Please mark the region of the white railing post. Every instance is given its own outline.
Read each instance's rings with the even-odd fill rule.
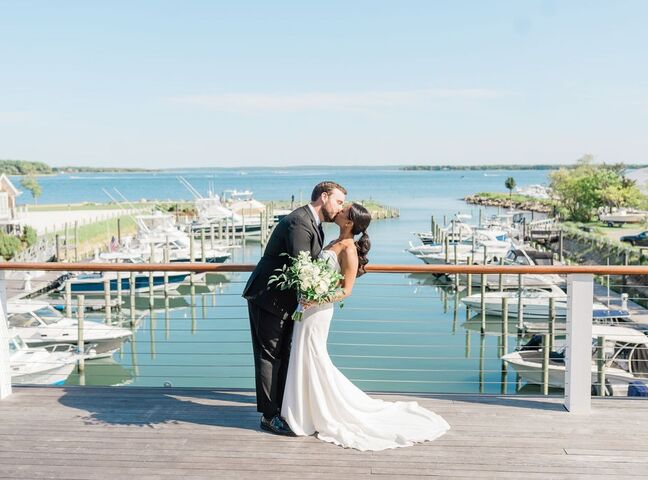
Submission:
[[[565,395],[564,406],[569,412],[583,414],[589,413],[591,409],[592,328],[593,292],[593,276],[589,274],[570,274],[567,278],[567,345],[565,363],[566,368],[565,377]]]
[[[6,312],[6,294],[5,271],[0,269],[0,400],[12,394],[11,381],[11,372],[9,362],[9,346],[8,348],[9,336]]]

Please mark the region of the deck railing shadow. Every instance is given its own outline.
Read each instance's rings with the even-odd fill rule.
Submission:
[[[228,428],[241,428],[257,430],[259,423],[259,415],[256,410],[254,395],[245,395],[232,391],[222,391],[198,388],[130,388],[126,393],[122,391],[117,392],[111,387],[75,387],[65,387],[64,392],[58,402],[67,407],[87,412],[80,415],[85,424],[123,425],[156,428],[165,424],[190,423]]]

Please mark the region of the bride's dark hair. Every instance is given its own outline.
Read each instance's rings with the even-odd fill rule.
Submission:
[[[365,207],[357,203],[352,203],[349,209],[348,216],[349,220],[353,222],[352,234],[354,235],[362,234],[360,238],[354,242],[357,250],[359,262],[357,276],[359,277],[365,273],[365,266],[368,262],[367,255],[371,247],[371,243],[368,235],[366,231],[371,221],[371,215]]]

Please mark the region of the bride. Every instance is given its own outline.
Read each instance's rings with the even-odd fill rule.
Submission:
[[[333,303],[321,304],[304,304],[305,310],[301,322],[295,322],[289,363],[281,414],[296,435],[301,436],[316,434],[320,440],[364,451],[374,451],[409,446],[417,442],[433,440],[444,434],[450,427],[444,419],[414,402],[389,402],[371,398],[349,381],[332,363],[327,350],[327,338],[334,310]],[[325,258],[344,275],[342,293],[334,301],[340,301],[351,294],[356,278],[364,273],[370,242],[366,231],[371,219],[369,212],[360,204],[350,204],[334,218],[340,230],[339,238],[333,241],[322,251],[321,256]],[[360,238],[355,242],[354,237],[359,234]]]

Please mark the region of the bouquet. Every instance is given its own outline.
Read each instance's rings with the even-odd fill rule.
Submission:
[[[320,304],[330,302],[335,296],[341,292],[340,282],[344,277],[331,266],[326,259],[318,259],[312,260],[310,254],[305,251],[301,251],[296,258],[289,256],[291,262],[276,270],[278,274],[271,277],[268,284],[276,283],[281,290],[296,289],[300,303],[291,318],[295,321],[300,321],[303,313],[302,301],[314,302]]]

